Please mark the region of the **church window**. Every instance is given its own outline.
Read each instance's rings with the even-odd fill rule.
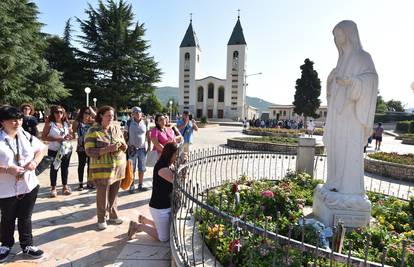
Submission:
[[[237,78],[236,80],[232,80],[232,82],[238,82]]]
[[[214,84],[212,83],[211,82],[208,86],[208,99],[214,99]]]
[[[233,54],[233,59],[240,57],[239,56],[239,55],[238,51],[234,51]]]
[[[224,98],[225,92],[224,87],[219,87],[218,96],[218,102],[224,102]]]
[[[198,102],[203,102],[203,96],[204,90],[202,86],[200,86],[199,88],[198,86],[197,93],[197,98]]]
[[[186,78],[190,77],[190,75],[188,74],[184,74],[185,79]]]
[[[327,117],[327,111],[324,111],[324,117]]]
[[[189,101],[184,101],[184,104],[187,105],[189,104]]]
[[[188,80],[184,80],[184,82],[188,83],[190,81]]]
[[[277,111],[273,110],[273,116],[276,116],[276,112]]]
[[[190,69],[190,53],[186,52],[188,53],[185,53],[184,60],[184,69]]]
[[[239,55],[238,51],[234,51],[233,54],[232,64],[232,68],[233,70],[237,70],[238,69],[239,61]]]
[[[187,51],[187,53],[185,53],[185,61],[189,61],[190,59],[190,55]]]
[[[283,116],[286,116],[286,110],[283,111]]]
[[[236,85],[232,85],[232,88],[238,88],[238,86]]]
[[[189,85],[184,85],[184,88],[189,88]]]

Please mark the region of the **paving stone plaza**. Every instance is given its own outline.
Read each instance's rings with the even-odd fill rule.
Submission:
[[[35,243],[45,251],[46,256],[39,260],[28,260],[20,252],[17,243],[12,250],[13,255],[6,266],[147,266],[155,267],[162,266],[171,266],[171,252],[169,243],[161,243],[153,240],[147,235],[143,233],[137,234],[137,238],[127,242],[126,234],[129,220],[136,220],[139,213],[150,216],[148,205],[151,194],[151,191],[130,194],[126,191],[121,190],[118,204],[120,213],[125,222],[120,225],[109,225],[105,231],[98,231],[96,227],[96,202],[95,192],[86,190],[81,192],[75,191],[69,196],[63,196],[59,190],[57,198],[49,198],[49,174],[46,170],[39,178],[41,186],[33,215],[33,232]],[[199,149],[223,146],[229,137],[242,137],[241,126],[219,126],[201,129],[194,136],[194,149]],[[387,152],[396,151],[403,153],[408,153],[412,151],[412,146],[404,145],[390,136],[385,135],[382,150]],[[366,175],[365,183],[372,183],[379,187],[388,190],[389,182],[394,186],[402,186],[397,183],[388,179],[370,175]],[[74,190],[77,184],[77,161],[76,152],[72,155],[69,173],[69,182]],[[152,168],[148,168],[144,178],[144,186],[152,187]],[[17,232],[14,238],[18,239]]]

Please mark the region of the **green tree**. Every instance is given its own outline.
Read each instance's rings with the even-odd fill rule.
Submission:
[[[143,39],[145,31],[144,25],[134,21],[134,16],[131,5],[126,3],[122,0],[118,2],[112,0],[108,0],[105,5],[101,0],[95,10],[90,4],[86,11],[87,19],[83,20],[78,19],[83,34],[80,38],[80,41],[83,46],[85,52],[80,54],[85,61],[89,63],[90,68],[95,72],[95,88],[91,88],[100,94],[101,102],[117,106],[126,106],[131,99],[139,96],[144,93],[153,93],[154,89],[153,83],[159,82],[161,73],[153,57],[151,57],[147,51],[149,47],[148,41]]]
[[[404,112],[405,110],[404,106],[401,101],[395,100],[394,101],[393,99],[386,102],[387,110],[389,111],[400,112]]]
[[[165,106],[164,111],[168,113],[169,114],[171,110],[171,113],[173,115],[174,115],[178,113],[179,109],[178,101],[177,101],[172,97],[170,97],[167,102]],[[171,109],[170,111],[170,101],[172,101]]]
[[[300,66],[301,72],[301,78],[296,80],[296,84],[295,88],[296,90],[293,103],[294,107],[294,112],[299,115],[303,115],[305,118],[305,122],[307,121],[307,117],[311,117],[316,118],[320,116],[315,112],[319,107],[321,103],[319,98],[321,91],[321,82],[318,77],[318,73],[313,69],[314,62],[310,61],[308,58],[303,62],[306,63]]]
[[[66,23],[63,38],[56,36],[48,36],[47,38],[48,46],[45,52],[45,57],[48,61],[50,66],[62,73],[62,81],[64,85],[71,93],[71,97],[65,99],[61,101],[64,106],[69,109],[74,109],[77,107],[81,107],[85,105],[85,98],[84,87],[93,87],[94,79],[94,73],[88,69],[86,64],[80,58],[76,56],[78,52],[76,49],[71,46],[71,29],[70,18]],[[92,92],[91,97],[97,96],[96,92]]]
[[[161,103],[160,103],[158,99],[154,94],[150,94],[148,97],[144,98],[141,104],[141,107],[144,113],[152,115],[163,111],[163,107]]]
[[[376,113],[378,113],[382,114],[386,113],[387,109],[387,106],[381,95],[378,94],[377,98],[376,109]]]
[[[26,0],[2,0],[0,4],[0,104],[8,103],[14,105],[18,105],[24,102],[31,102],[38,108],[42,108],[46,107],[48,103],[57,101],[69,95],[68,90],[64,89],[63,85],[60,81],[59,73],[49,67],[47,62],[43,57],[43,52],[47,45],[44,34],[40,33],[41,24],[37,19],[37,6],[33,3]]]

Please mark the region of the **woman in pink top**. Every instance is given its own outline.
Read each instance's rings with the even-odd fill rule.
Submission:
[[[173,142],[175,143],[177,142],[177,138],[181,138],[175,136],[174,132],[171,128],[167,127],[166,126],[166,119],[163,114],[158,114],[155,118],[155,125],[157,126],[152,129],[150,134],[151,140],[153,144],[154,145],[153,150],[157,150],[160,154],[161,153],[163,149],[165,144],[169,142]]]

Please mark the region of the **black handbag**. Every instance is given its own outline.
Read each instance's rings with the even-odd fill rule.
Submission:
[[[35,170],[35,173],[37,177],[39,175],[48,168],[50,168],[50,167],[53,162],[55,158],[51,156],[44,156],[40,163],[37,166]]]

